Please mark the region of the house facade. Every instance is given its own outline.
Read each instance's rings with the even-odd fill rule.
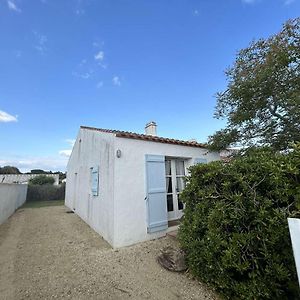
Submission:
[[[180,193],[184,186],[184,178],[189,167],[197,163],[205,163],[220,159],[219,153],[208,151],[205,146],[194,141],[185,141],[163,138],[156,136],[156,124],[152,122],[146,125],[146,134],[140,134],[81,126],[67,166],[67,176],[65,204],[77,214],[115,248],[131,245],[140,242],[164,236],[183,215],[183,205],[180,199]]]

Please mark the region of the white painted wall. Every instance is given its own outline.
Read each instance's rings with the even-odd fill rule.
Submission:
[[[11,184],[1,183],[0,186],[0,224],[1,224],[15,212],[15,210],[25,203],[26,199],[27,189],[28,186],[25,184]]]
[[[72,151],[70,159],[67,166],[67,176],[65,204],[77,214],[107,241],[113,245],[114,243],[114,211],[113,207],[114,203],[113,199],[114,195],[113,187],[114,165],[114,135],[85,129],[80,129],[79,133]],[[91,189],[91,168],[98,165],[99,167],[99,192],[98,196],[92,196]]]
[[[192,147],[170,144],[168,144],[116,137],[115,145],[115,149],[120,149],[122,154],[120,158],[115,158],[115,168],[114,197],[115,203],[114,207],[115,223],[115,240],[114,247],[120,247],[163,236],[167,233],[165,232],[150,234],[147,233],[147,210],[145,198],[146,196],[146,184],[145,155],[148,154],[185,158],[187,167],[194,165],[194,158],[206,158],[208,162],[215,160],[219,160],[220,156],[217,152],[212,153],[203,148]]]
[[[29,181],[29,180],[37,176],[43,175],[54,178],[54,185],[58,185],[59,183],[59,174],[0,174],[0,183],[23,183],[21,184],[28,183]]]

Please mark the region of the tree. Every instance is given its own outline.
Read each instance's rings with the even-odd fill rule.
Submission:
[[[47,174],[47,172],[41,169],[33,169],[28,173],[31,174]]]
[[[0,174],[21,174],[20,170],[17,168],[13,166],[4,166],[1,168],[0,166]]]
[[[233,144],[237,144],[245,146],[255,145],[262,146],[269,146],[277,150],[286,149],[291,142],[300,141],[300,18],[287,21],[279,33],[267,39],[261,39],[251,43],[249,47],[241,50],[238,54],[233,66],[226,71],[228,86],[226,90],[217,94],[217,104],[215,118],[227,118],[227,127],[219,131],[209,138],[210,149],[219,150]]]
[[[29,183],[33,185],[44,185],[46,184],[53,185],[55,181],[56,180],[52,177],[50,177],[46,175],[40,175],[35,177],[31,179],[30,179]]]
[[[53,173],[54,174],[59,174],[59,182],[61,183],[63,179],[67,178],[66,177],[66,173],[60,172],[62,171],[58,171]]]

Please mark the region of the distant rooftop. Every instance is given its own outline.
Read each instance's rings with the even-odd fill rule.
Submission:
[[[168,138],[161,137],[157,136],[142,134],[140,134],[132,132],[116,130],[99,128],[84,126],[80,126],[81,129],[93,130],[96,131],[108,133],[112,133],[116,135],[116,137],[124,138],[135,139],[153,142],[164,143],[169,144],[173,144],[193,147],[206,148],[207,146],[206,144],[195,142],[197,141],[187,141]]]

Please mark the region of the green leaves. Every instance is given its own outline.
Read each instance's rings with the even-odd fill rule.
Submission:
[[[39,175],[35,177],[34,176],[31,180],[30,178],[29,184],[34,185],[53,185],[55,181],[56,180],[52,177],[50,177],[46,175]]]
[[[230,163],[215,162],[204,165],[198,165],[191,168],[186,188],[180,198],[185,202],[185,212],[179,233],[180,242],[187,255],[187,260],[190,270],[203,281],[213,286],[229,299],[299,299],[298,286],[287,222],[287,217],[300,217],[300,178],[299,174],[300,166],[300,143],[293,146],[293,150],[285,154],[276,153],[270,148],[257,149],[253,148],[238,156]]]

